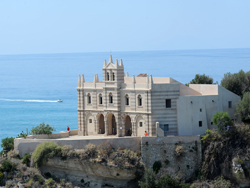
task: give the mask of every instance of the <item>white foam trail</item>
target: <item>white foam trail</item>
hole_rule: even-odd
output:
[[[42,103],[47,102],[51,102],[49,103],[53,102],[57,102],[57,100],[29,100],[15,99],[0,99],[0,100],[5,101],[21,102],[44,102]]]

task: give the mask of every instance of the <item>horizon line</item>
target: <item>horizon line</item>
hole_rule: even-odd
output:
[[[189,51],[198,50],[196,51],[201,50],[219,50],[236,49],[250,49],[250,47],[244,48],[244,47],[242,48],[212,48],[196,49],[182,49],[166,50],[136,50],[132,51],[128,50],[120,51],[111,51],[114,52],[143,52],[147,52],[164,51]],[[110,53],[110,51],[93,51],[89,52],[59,52],[43,53],[23,53],[17,54],[19,53],[15,54],[0,54],[0,56],[18,55],[39,55],[52,54],[50,55],[55,54],[72,54],[89,53]]]

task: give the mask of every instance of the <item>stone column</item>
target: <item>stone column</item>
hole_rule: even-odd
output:
[[[122,121],[122,135],[124,138],[125,134],[125,123],[126,122]]]
[[[105,131],[104,135],[105,133],[105,136],[108,136],[108,121],[104,121]]]
[[[132,124],[132,136],[136,136],[135,127],[135,122],[131,122]]]
[[[116,123],[117,133],[117,137],[121,137],[122,135],[122,130],[120,128],[121,124],[120,126],[120,122],[118,122]]]
[[[99,121],[98,120],[94,120],[95,124],[94,123],[95,127],[95,133],[98,134],[98,127]]]

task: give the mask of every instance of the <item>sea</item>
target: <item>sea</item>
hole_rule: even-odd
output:
[[[6,137],[15,137],[23,131],[30,130],[41,123],[49,124],[55,128],[57,132],[66,130],[67,126],[72,130],[78,128],[77,105],[77,92],[76,90],[79,74],[84,74],[86,82],[92,82],[96,73],[102,81],[102,68],[104,63],[104,59],[108,59],[112,53],[113,61],[123,59],[125,71],[130,76],[145,73],[154,77],[171,77],[185,84],[189,82],[194,78],[196,74],[205,74],[211,77],[220,84],[224,74],[229,72],[234,73],[238,72],[239,70],[250,71],[250,48],[243,49],[221,49],[199,50],[183,50],[161,51],[137,51],[115,52],[71,53],[45,54],[11,55],[0,55],[0,140]],[[64,102],[57,102],[58,98]]]

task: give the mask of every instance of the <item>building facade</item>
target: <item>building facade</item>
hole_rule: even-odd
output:
[[[220,111],[224,111],[228,112],[231,118],[235,120],[234,116],[236,105],[240,97],[218,85],[192,84],[188,87],[169,77],[153,77],[146,74],[141,74],[136,77],[134,75],[130,77],[124,73],[124,67],[122,59],[118,64],[118,60],[114,63],[111,55],[108,63],[104,61],[103,70],[103,78],[101,82],[96,74],[93,82],[85,82],[84,75],[79,76],[77,91],[78,109],[78,134],[82,136],[95,135],[116,135],[117,137],[130,136],[143,136],[145,131],[149,132],[149,136],[155,136],[159,135],[159,130],[163,136],[172,135],[203,135],[206,129],[211,129],[216,128],[212,121],[213,114]]]

